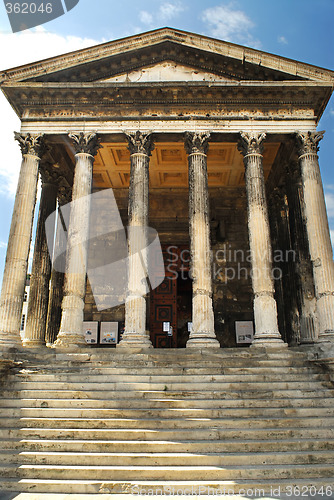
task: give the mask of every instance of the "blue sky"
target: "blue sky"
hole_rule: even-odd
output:
[[[169,26],[218,38],[334,70],[334,31],[332,27],[334,16],[334,0],[237,0],[233,1],[205,0],[125,0],[121,1],[107,0],[80,0],[78,5],[65,15],[38,28],[13,34],[2,1],[0,5],[0,70],[84,47],[165,26]],[[20,122],[2,95],[0,99],[0,149],[1,153],[0,172],[0,280],[2,276],[11,216],[20,161],[19,149],[13,138],[13,130],[19,130]],[[334,102],[332,98],[319,125],[319,130],[326,129],[325,139],[320,143],[320,162],[332,235],[334,241],[334,173],[333,166],[334,122]]]

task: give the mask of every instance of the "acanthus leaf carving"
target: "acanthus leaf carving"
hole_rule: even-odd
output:
[[[150,156],[154,148],[153,137],[152,132],[144,133],[139,130],[135,132],[123,131],[128,141],[128,148],[131,154],[136,154],[140,153],[145,155]]]
[[[322,139],[324,135],[325,131],[313,132],[310,131],[306,132],[300,132],[296,132],[296,136],[298,151],[300,156],[306,154],[317,154],[319,148],[318,144]]]
[[[208,149],[209,145],[210,132],[185,132],[185,149],[188,154],[194,154],[198,153],[207,154]]]
[[[44,134],[38,135],[32,135],[28,132],[26,135],[18,133],[19,132],[14,132],[15,141],[16,139],[19,143],[19,146],[23,155],[32,155],[41,158],[46,151],[46,146],[44,140]]]
[[[264,147],[263,141],[265,140],[266,136],[266,132],[246,132],[240,131],[240,137],[238,143],[238,149],[242,154],[244,156],[255,154],[262,155]]]
[[[96,155],[99,148],[102,148],[101,141],[101,139],[96,132],[86,134],[82,132],[78,134],[69,132],[68,135],[73,142],[76,154],[83,153],[89,154],[92,156]]]

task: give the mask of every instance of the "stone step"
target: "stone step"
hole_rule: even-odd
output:
[[[333,472],[333,465],[320,464],[304,465],[277,465],[245,466],[239,467],[229,466],[219,467],[203,465],[199,466],[134,466],[130,468],[126,466],[107,466],[49,465],[35,465],[23,464],[19,466],[4,463],[0,468],[0,478],[11,477],[38,479],[60,479],[64,480],[75,479],[87,480],[91,479],[105,481],[113,480],[118,481],[145,480],[164,481],[167,474],[170,481],[179,481],[186,477],[189,480],[197,480],[199,476],[203,480],[228,480],[235,481],[240,480],[283,479],[290,479],[294,481],[300,478],[329,478]]]
[[[210,388],[212,390],[190,390],[186,388],[176,390],[169,390],[168,387],[164,390],[146,390],[134,389],[126,391],[118,387],[114,390],[102,390],[100,385],[96,384],[99,389],[93,390],[88,390],[84,388],[75,390],[60,388],[56,390],[48,389],[44,388],[37,391],[36,389],[8,390],[2,390],[0,393],[0,398],[6,399],[11,398],[17,398],[24,399],[28,398],[49,399],[65,398],[72,399],[121,399],[134,400],[143,398],[146,399],[178,399],[187,398],[188,400],[195,399],[265,399],[288,398],[292,399],[299,398],[332,398],[334,395],[334,389],[317,388],[319,389],[296,389],[291,388],[287,389],[273,389],[269,383],[265,389],[250,389],[222,390]]]
[[[239,419],[223,417],[217,418],[208,418],[194,417],[156,419],[152,418],[135,418],[131,419],[127,418],[106,418],[102,419],[94,418],[69,418],[64,416],[63,418],[49,417],[42,417],[0,418],[0,428],[7,427],[21,429],[21,428],[56,429],[118,429],[122,430],[127,429],[152,429],[157,430],[180,429],[202,429],[209,429],[213,428],[226,429],[237,429],[241,427],[248,429],[284,428],[282,429],[299,428],[334,427],[334,417],[297,417],[255,418],[239,418]]]
[[[333,498],[333,489],[334,477],[328,478],[319,478],[299,479],[297,487],[295,482],[289,479],[274,481],[272,479],[252,480],[224,481],[188,481],[184,480],[178,481],[145,481],[141,480],[131,481],[121,481],[69,480],[21,479],[18,483],[17,479],[3,479],[0,484],[0,489],[8,491],[30,491],[34,493],[34,497],[28,500],[37,500],[36,493],[46,493],[85,494],[94,495],[88,498],[102,498],[100,494],[129,494],[135,496],[151,496],[155,494],[160,497],[165,496],[202,496],[207,495],[209,499],[213,497],[221,497],[239,495],[243,498],[248,497],[261,498],[268,494],[274,498],[280,498],[283,494],[294,500],[298,498],[305,498],[307,492],[311,492],[313,498],[321,499]]]
[[[297,428],[291,427],[287,429],[283,429],[272,427],[250,429],[241,427],[223,429],[211,427],[204,428],[199,432],[194,428],[188,428],[185,424],[184,428],[170,429],[134,429],[125,428],[121,429],[55,428],[32,428],[28,427],[16,428],[4,428],[0,429],[0,439],[5,441],[9,438],[22,439],[36,438],[36,436],[42,439],[77,439],[84,440],[91,439],[104,440],[108,439],[115,440],[171,440],[192,441],[228,439],[245,439],[262,440],[296,438],[330,439],[334,437],[334,429],[329,427]]]
[[[280,436],[279,440],[266,436],[266,440],[246,439],[242,436],[237,440],[233,439],[215,440],[209,440],[167,441],[159,439],[149,441],[137,439],[135,441],[131,440],[108,439],[108,440],[82,438],[70,439],[58,437],[54,439],[40,438],[25,439],[21,436],[1,440],[1,449],[22,451],[22,446],[27,451],[78,452],[87,451],[85,452],[116,453],[163,453],[167,451],[175,453],[229,453],[237,453],[241,450],[248,453],[275,452],[290,452],[301,451],[311,453],[321,450],[334,451],[334,439],[316,437],[288,437]]]
[[[122,418],[136,419],[149,418],[205,418],[209,419],[214,418],[232,418],[236,419],[251,418],[255,418],[308,417],[334,417],[334,407],[326,407],[322,408],[318,407],[308,408],[301,407],[293,408],[265,408],[261,407],[257,408],[230,408],[226,407],[222,408],[133,408],[126,409],[120,408],[65,408],[17,407],[4,407],[0,409],[0,418],[21,418],[25,417],[34,418],[63,418],[65,413],[67,418],[83,418],[87,419]]]
[[[80,356],[76,359],[71,354],[59,354],[56,359],[49,360],[45,359],[36,360],[22,359],[23,363],[31,368],[49,369],[54,366],[56,368],[82,368],[83,364],[87,364],[91,368],[116,368],[120,367],[126,369],[148,367],[156,367],[167,368],[172,365],[175,368],[211,368],[213,369],[225,367],[238,367],[243,368],[262,367],[299,367],[312,366],[304,356],[299,358],[286,356],[279,357],[253,356],[245,358],[238,355],[235,357],[211,357],[207,356],[190,359],[178,355],[175,349],[173,356],[160,356],[156,360],[152,360],[151,357],[145,359],[129,356],[125,359],[120,357],[119,353],[112,359],[91,356],[85,357]]]
[[[334,387],[331,382],[304,381],[300,382],[296,381],[276,382],[278,381],[258,382],[237,382],[231,383],[211,380],[211,382],[203,383],[195,381],[191,382],[181,381],[177,382],[165,380],[163,383],[147,382],[132,382],[128,381],[120,382],[93,382],[89,381],[79,382],[64,382],[58,381],[52,382],[18,381],[10,385],[13,391],[29,391],[33,390],[36,392],[40,390],[44,391],[46,387],[51,391],[63,390],[66,391],[103,391],[107,392],[116,391],[186,391],[192,392],[215,391],[269,391],[282,391],[288,390],[300,391],[323,390],[328,388],[334,397]]]
[[[94,383],[112,383],[153,383],[157,384],[176,383],[209,383],[213,382],[226,383],[249,383],[253,382],[258,383],[297,382],[328,382],[327,374],[315,374],[307,372],[286,372],[282,371],[279,375],[268,372],[262,373],[237,373],[233,374],[217,373],[207,374],[195,373],[191,374],[187,373],[167,373],[163,375],[159,372],[156,374],[110,373],[97,373],[88,371],[81,373],[69,373],[49,374],[39,373],[37,374],[21,373],[9,376],[7,380],[11,383],[28,382],[39,384],[44,383],[81,383],[85,382]]]
[[[16,452],[0,449],[0,457],[1,463],[31,464],[58,465],[92,465],[101,466],[105,465],[112,466],[139,466],[143,465],[158,466],[202,466],[203,464],[215,466],[263,465],[302,464],[332,464],[334,457],[334,451],[300,452],[296,451],[290,452],[280,452],[274,451],[267,453],[206,453],[129,453],[102,453],[76,452],[24,451]]]
[[[154,396],[137,399],[122,397],[121,399],[113,394],[113,399],[97,399],[90,397],[80,399],[80,394],[76,394],[74,399],[73,393],[69,393],[67,398],[63,399],[64,394],[57,393],[58,399],[50,398],[48,393],[42,398],[40,392],[38,395],[33,393],[33,397],[27,398],[23,396],[20,398],[9,397],[0,399],[1,406],[8,407],[17,408],[21,406],[35,408],[64,408],[117,409],[169,409],[172,407],[175,409],[195,408],[199,409],[224,408],[293,408],[334,408],[334,398],[325,397],[321,395],[318,397],[313,394],[309,397],[290,397],[279,398],[268,395],[268,399],[244,398],[241,399],[229,398],[227,394],[225,399],[219,398],[219,395],[211,394],[211,400],[204,397],[200,399],[192,398],[187,398],[187,394],[183,394],[183,398],[172,399],[170,395],[163,393],[162,397]],[[14,396],[11,392],[9,396]]]

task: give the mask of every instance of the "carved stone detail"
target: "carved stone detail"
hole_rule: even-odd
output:
[[[56,185],[59,183],[60,175],[59,171],[53,169],[53,165],[49,163],[43,163],[39,168],[40,176],[41,174],[42,185],[45,184],[51,184]]]
[[[198,153],[207,154],[209,143],[210,132],[199,133],[195,132],[186,132],[185,137],[185,147],[187,154],[193,154]]]
[[[41,158],[46,151],[46,147],[44,141],[44,134],[40,135],[32,135],[29,133],[25,135],[21,134],[17,132],[14,132],[14,137],[19,143],[20,148],[23,155],[27,154],[35,156]]]
[[[144,154],[150,157],[154,148],[153,137],[151,132],[145,133],[139,131],[133,132],[128,132],[124,132],[128,141],[128,148],[131,154]]]
[[[76,154],[83,153],[89,154],[92,156],[96,156],[98,149],[103,147],[100,145],[101,139],[95,132],[87,134],[81,132],[79,134],[71,133],[67,135],[71,138],[74,145]]]
[[[324,135],[325,131],[313,132],[309,131],[305,133],[301,132],[296,132],[296,136],[299,155],[310,154],[317,154],[319,148],[318,144],[322,139]]]
[[[238,144],[238,150],[245,156],[249,155],[254,154],[262,155],[264,146],[263,142],[266,137],[266,133],[262,132],[263,133],[249,132],[244,132],[240,131],[240,138]],[[247,163],[247,162],[244,158],[244,162]]]

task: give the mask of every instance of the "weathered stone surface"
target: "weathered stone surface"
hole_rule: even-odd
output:
[[[94,155],[99,147],[99,139],[96,134],[81,134],[77,135],[71,134],[77,153],[72,197],[72,201],[77,203],[72,204],[69,223],[64,292],[62,304],[62,315],[60,331],[54,347],[65,347],[85,345],[85,338],[83,332],[83,313],[86,284],[87,254],[87,242],[89,231],[90,198]]]
[[[270,238],[269,222],[262,163],[263,141],[266,133],[247,133],[241,132],[241,138],[239,144],[239,148],[244,157],[248,208],[248,224],[252,269],[252,282],[254,297],[255,336],[253,344],[283,344],[278,328],[277,315],[277,306],[274,296],[272,269],[272,252]]]
[[[23,342],[24,347],[35,347],[45,345],[46,323],[48,310],[50,278],[51,274],[51,262],[47,239],[46,240],[45,223],[48,216],[55,211],[57,190],[56,179],[44,178],[42,184],[42,188],[39,211],[36,234],[33,261],[30,282],[30,288],[27,318],[25,336]]]
[[[147,277],[147,245],[146,228],[148,228],[148,199],[149,177],[149,157],[153,148],[152,135],[138,131],[133,133],[126,133],[131,157],[128,215],[128,243],[129,257],[128,280],[128,291],[125,303],[125,330],[121,341],[117,346],[124,347],[148,347],[152,345],[146,329],[146,301],[145,296],[148,292]],[[137,228],[141,229],[144,231],[138,231]]]
[[[186,132],[185,145],[188,156],[189,180],[189,224],[191,259],[191,272],[193,281],[192,288],[192,330],[186,347],[219,347],[219,343],[216,338],[214,328],[214,317],[212,301],[212,262],[210,238],[209,213],[209,205],[206,155],[208,148],[209,133],[202,134]]]
[[[15,200],[7,250],[0,302],[0,344],[16,346],[21,345],[20,330],[21,316],[26,280],[34,212],[36,200],[39,161],[44,150],[43,137],[39,136],[15,134],[16,138],[19,142],[23,157]]]
[[[301,171],[305,203],[305,209],[306,223],[310,253],[313,269],[313,273],[316,291],[317,307],[317,311],[319,323],[319,341],[334,341],[334,270],[333,251],[330,236],[325,202],[323,189],[317,154],[319,141],[322,139],[324,132],[314,132],[302,133],[298,132],[296,136],[299,149],[299,160],[301,167]]]

